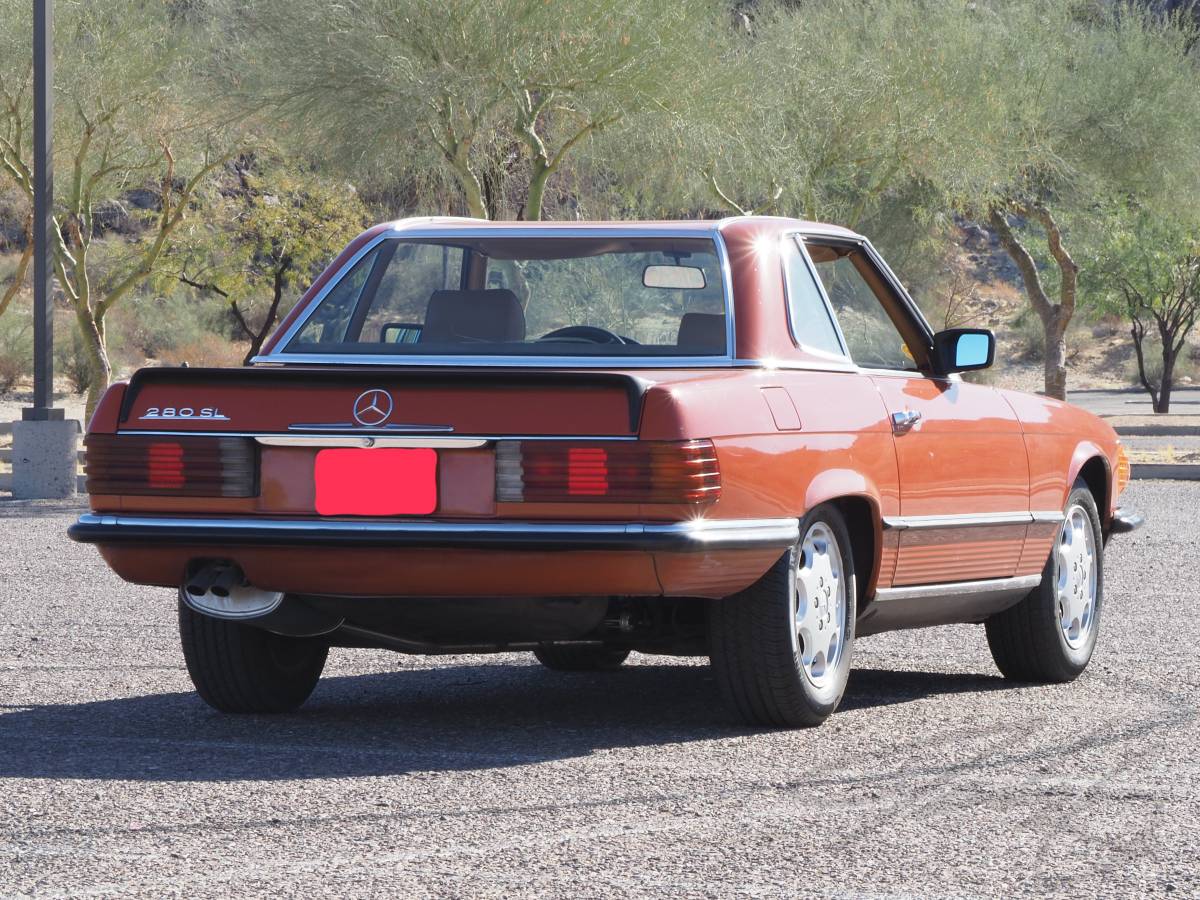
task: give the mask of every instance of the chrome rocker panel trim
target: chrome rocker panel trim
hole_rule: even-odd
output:
[[[1041,574],[1024,576],[981,580],[918,585],[877,589],[875,597],[876,601],[882,603],[914,599],[929,599],[945,597],[965,597],[987,595],[997,595],[1020,592],[1025,593],[1037,587],[1041,581]]]
[[[955,515],[940,515],[897,517],[883,517],[883,528],[895,530],[977,527],[1058,523],[1063,521],[1065,515],[1060,511],[1049,510],[1030,512],[1026,511]]]
[[[152,546],[187,545],[354,546],[533,550],[624,550],[698,552],[723,549],[786,548],[799,540],[799,521],[792,519],[701,520],[667,523],[596,523],[394,520],[203,518],[160,516],[85,514],[67,532],[76,542],[105,544],[136,543]]]

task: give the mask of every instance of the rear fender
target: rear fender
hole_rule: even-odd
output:
[[[87,427],[87,434],[113,434],[117,432],[127,386],[127,382],[118,382],[113,384],[105,391],[95,409]]]
[[[865,584],[860,590],[860,597],[872,597],[882,573],[884,544],[879,491],[875,485],[860,472],[847,469],[830,469],[820,473],[811,481],[805,496],[804,510],[810,510],[823,503],[853,500],[866,504],[869,508],[870,522],[857,524],[870,530],[873,551],[870,572]],[[855,530],[851,522],[852,536]],[[894,551],[891,555],[894,562]]]

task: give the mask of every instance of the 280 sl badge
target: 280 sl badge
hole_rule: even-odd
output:
[[[229,421],[228,417],[221,413],[217,407],[151,407],[147,408],[146,412],[138,418],[142,420],[192,420]]]

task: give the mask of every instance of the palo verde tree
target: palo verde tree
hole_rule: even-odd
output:
[[[1157,213],[1124,205],[1105,215],[1106,226],[1093,256],[1089,281],[1101,308],[1121,313],[1129,322],[1135,350],[1139,380],[1151,398],[1155,413],[1169,413],[1176,365],[1200,314],[1200,219]],[[1149,354],[1156,344],[1159,360],[1152,360]]]
[[[722,17],[723,4],[710,0],[357,0],[332,4],[319,0],[299,0],[286,4],[260,0],[226,6],[224,30],[238,34],[235,93],[272,117],[306,148],[371,171],[429,178],[429,173],[454,185],[469,216],[542,219],[551,182],[595,134],[620,132],[632,117],[670,119],[703,61],[703,37]]]
[[[701,174],[711,200],[735,211],[783,211],[857,227],[871,216],[886,195],[950,171],[973,171],[979,164],[970,136],[985,125],[989,111],[981,71],[968,63],[986,37],[969,11],[956,4],[927,4],[901,0],[844,1],[815,4],[768,2],[755,5],[753,18],[734,28],[722,81],[737,96],[726,107],[727,114]]]
[[[1200,80],[1187,52],[1189,32],[1179,18],[1155,18],[1128,5],[1082,7],[1067,0],[1028,0],[979,10],[980,19],[991,37],[977,60],[1001,102],[991,126],[977,134],[979,153],[990,162],[992,177],[978,186],[971,206],[987,220],[1018,269],[1028,297],[1043,326],[1045,394],[1065,400],[1067,372],[1066,332],[1079,304],[1080,261],[1071,249],[1071,220],[1094,221],[1107,197],[1127,195],[1148,203],[1160,198],[1186,198],[1200,190],[1200,146],[1195,138],[1195,123],[1200,115]]]
[[[204,141],[203,117],[185,103],[179,85],[186,83],[185,25],[172,19],[169,5],[151,1],[103,2],[65,2],[57,4],[55,39],[55,243],[53,263],[60,290],[73,311],[90,372],[87,406],[88,415],[111,379],[105,329],[108,312],[152,275],[213,170],[226,158]],[[32,199],[31,106],[31,18],[28,3],[3,0],[0,4],[0,135],[0,170]],[[148,188],[155,199],[138,225],[137,239],[107,242],[98,236],[96,209],[132,187]]]
[[[163,266],[160,281],[178,280],[201,292],[225,299],[239,337],[249,342],[244,364],[254,358],[281,315],[289,311],[283,301],[295,298],[367,223],[368,212],[352,188],[275,159],[261,155],[236,159],[232,165],[238,181],[236,189],[222,190],[222,197],[211,204],[205,222],[195,228],[173,248]]]

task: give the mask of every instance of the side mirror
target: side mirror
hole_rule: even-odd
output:
[[[993,333],[986,329],[964,329],[943,330],[934,335],[932,359],[937,374],[946,375],[956,372],[976,370],[987,368],[993,364],[995,352],[995,338]]]

